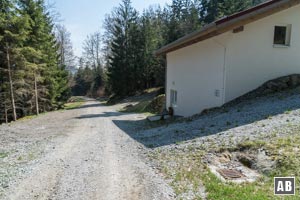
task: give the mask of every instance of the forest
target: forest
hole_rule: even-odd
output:
[[[40,113],[60,108],[71,94],[68,80],[69,74],[66,68],[65,60],[63,55],[59,53],[60,45],[54,33],[55,25],[53,21],[53,17],[45,5],[44,1],[26,0],[20,0],[16,1],[8,0],[1,0],[0,3],[0,94],[0,120],[5,122],[14,121],[21,117]]]
[[[88,36],[84,46],[84,55],[80,60],[80,67],[75,77],[73,91],[79,95],[95,95],[99,94],[99,85],[101,89],[100,95],[104,90],[106,95],[115,95],[120,97],[131,95],[138,91],[153,87],[164,86],[165,72],[165,57],[155,57],[154,51],[167,44],[174,41],[183,36],[199,29],[206,24],[210,23],[220,18],[245,9],[263,2],[262,0],[173,0],[171,4],[164,7],[155,6],[151,6],[140,13],[133,7],[130,0],[123,0],[118,7],[114,8],[111,13],[107,14],[104,22],[103,33],[97,32]]]
[[[163,86],[165,77],[165,57],[156,57],[153,53],[156,49],[200,28],[206,24],[210,23],[217,19],[245,9],[262,2],[262,0],[173,0],[170,4],[163,7],[152,6],[139,13],[132,5],[130,0],[122,0],[119,5],[106,15],[103,28],[97,32],[88,35],[83,45],[83,54],[79,59],[74,56],[70,34],[64,26],[57,21],[54,9],[43,0],[0,0],[0,123],[14,121],[24,116],[33,115],[62,108],[70,96],[76,95],[96,97],[113,95],[123,97],[148,88]]]

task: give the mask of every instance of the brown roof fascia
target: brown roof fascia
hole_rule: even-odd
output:
[[[232,15],[221,19],[214,22],[205,26],[200,30],[187,35],[161,48],[155,52],[156,57],[157,56],[163,55],[168,53],[191,45],[198,42],[208,39],[226,32],[243,25],[245,25],[276,13],[294,6],[300,4],[300,0],[272,0],[249,9]]]

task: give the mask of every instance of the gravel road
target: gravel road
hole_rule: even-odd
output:
[[[88,100],[82,107],[73,110],[52,112],[31,120],[17,122],[10,125],[0,126],[0,153],[6,152],[6,156],[0,157],[0,172],[2,195],[0,199],[9,200],[44,199],[77,200],[98,200],[137,200],[172,199],[174,195],[172,190],[155,169],[148,164],[145,158],[146,151],[143,146],[115,125],[114,120],[132,120],[141,119],[145,116],[134,114],[123,114],[115,111],[115,107],[103,106],[96,101]]]

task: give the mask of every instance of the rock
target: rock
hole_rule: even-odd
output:
[[[166,98],[164,94],[162,95],[160,95],[154,98],[149,104],[148,106],[147,104],[146,110],[148,110],[154,113],[160,113],[160,114],[164,112],[165,106],[165,102]]]
[[[282,77],[272,80],[269,81],[261,86],[260,88],[266,89],[270,89],[274,91],[279,91],[290,88],[293,88],[300,85],[300,75],[298,74],[293,74],[288,76]]]
[[[279,91],[284,90],[289,88],[288,84],[285,82],[280,82],[277,87],[276,90]]]
[[[124,109],[131,108],[135,105],[131,104],[130,104],[124,107],[126,108]]]
[[[295,87],[295,92],[298,93],[300,93],[300,87],[299,85],[296,89]]]
[[[284,91],[284,90],[293,89],[299,86],[298,90],[300,94],[300,74],[294,74],[292,75],[286,76],[275,79],[268,81],[258,88],[240,97],[235,100],[235,103],[240,102],[243,100],[248,99],[259,97],[263,95],[270,94],[277,92]]]
[[[230,153],[229,152],[225,152],[223,153],[222,153],[221,157],[218,158],[219,162],[222,163],[227,163],[231,161],[232,157]]]
[[[289,85],[292,87],[294,87],[298,85],[300,81],[299,78],[299,76],[295,75],[291,75]]]
[[[290,76],[284,76],[286,77],[279,78],[279,82],[284,83],[288,83],[290,80]]]
[[[237,153],[237,158],[239,161],[240,162],[245,166],[249,168],[253,168],[252,167],[255,162],[255,159],[243,153],[239,153],[238,155]]]
[[[165,120],[170,119],[172,117],[169,115],[164,115],[163,118]]]
[[[258,151],[257,156],[256,162],[254,167],[259,171],[265,174],[269,174],[273,170],[276,163],[277,162],[273,161],[271,157],[267,156],[265,151],[261,150],[262,151]]]
[[[158,115],[156,116],[151,116],[147,117],[148,120],[152,122],[161,120],[162,118],[162,116]]]
[[[274,92],[272,89],[266,89],[262,91],[261,94],[266,95],[266,94],[270,94]]]
[[[272,90],[278,86],[279,85],[275,82],[273,81],[269,81],[271,82],[266,83],[266,86],[267,88]]]

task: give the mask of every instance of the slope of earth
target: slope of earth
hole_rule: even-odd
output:
[[[247,100],[237,104],[218,109],[207,114],[202,115],[179,122],[167,123],[163,126],[137,132],[126,128],[126,121],[119,121],[115,122],[136,140],[150,148],[150,156],[152,161],[171,184],[176,193],[178,199],[220,199],[224,200],[257,199],[276,199],[273,190],[273,176],[296,176],[299,184],[300,168],[300,159],[298,155],[300,150],[300,95],[297,89]],[[209,170],[209,166],[213,158],[219,158],[223,161],[239,163],[260,174],[260,178],[253,183],[236,184],[222,181]],[[286,197],[286,199],[300,199],[299,193],[296,192],[296,196]]]

